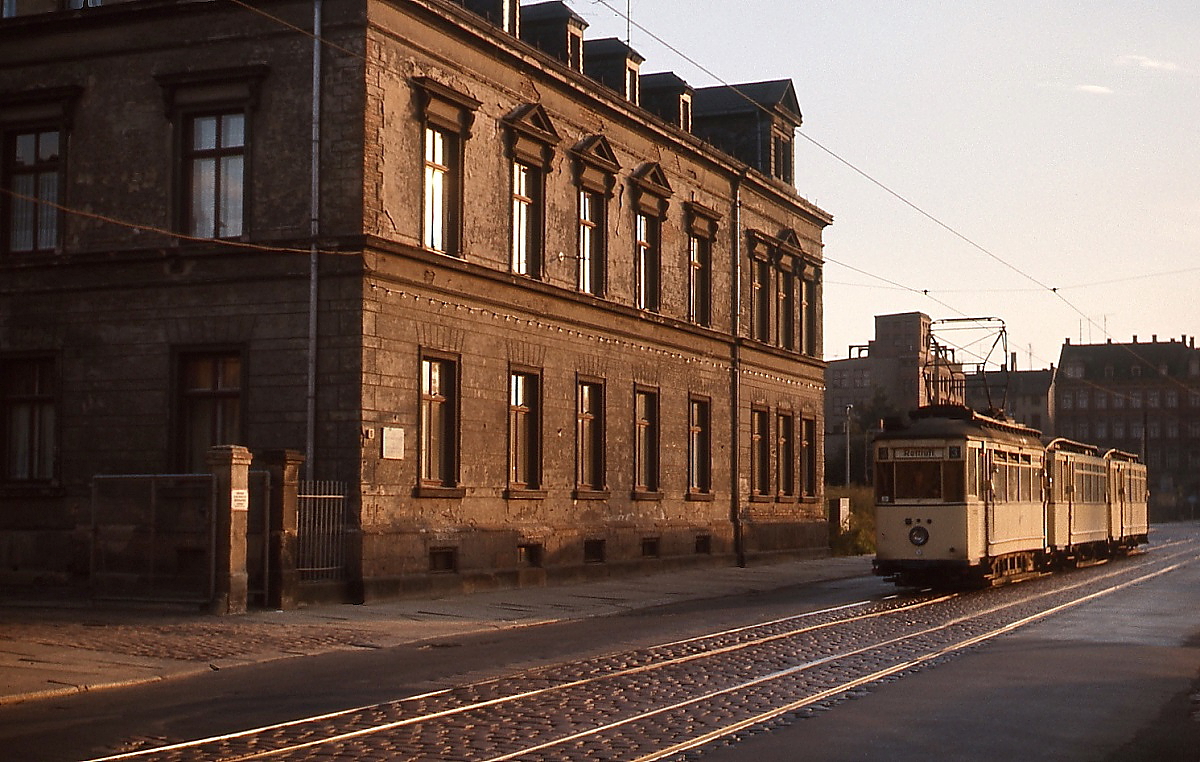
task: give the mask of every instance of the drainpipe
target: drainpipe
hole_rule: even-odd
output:
[[[732,337],[730,375],[730,422],[731,426],[730,469],[731,520],[733,528],[734,551],[738,567],[746,567],[746,555],[740,486],[740,443],[741,313],[742,254],[741,187],[748,169],[744,169],[733,178],[732,241],[733,265],[731,269],[731,331]]]
[[[313,13],[312,77],[311,150],[310,231],[308,327],[305,468],[309,479],[315,478],[316,384],[317,366],[319,271],[318,247],[320,200],[319,188],[320,180],[320,136],[322,0],[314,0]]]

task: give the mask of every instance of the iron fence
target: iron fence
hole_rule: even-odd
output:
[[[297,568],[301,582],[328,581],[342,581],[345,577],[345,542],[346,528],[345,505],[345,483],[333,481],[310,481],[299,483],[297,539]]]

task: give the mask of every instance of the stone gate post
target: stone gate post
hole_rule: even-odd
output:
[[[248,594],[247,551],[247,530],[249,501],[248,474],[252,456],[248,449],[235,445],[223,445],[210,448],[205,459],[215,478],[215,584],[212,604],[213,613],[219,615],[246,613]]]
[[[300,452],[293,450],[274,450],[263,453],[261,461],[270,475],[271,493],[268,499],[267,529],[270,538],[268,548],[269,558],[266,602],[268,606],[282,610],[289,610],[297,607],[299,583],[297,550],[299,474],[305,459]]]

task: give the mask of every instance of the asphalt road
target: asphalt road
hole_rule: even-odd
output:
[[[724,748],[709,750],[699,758],[705,762],[862,761],[997,760],[1200,762],[1200,563],[1191,563],[1178,571],[1101,598],[991,641],[946,662],[874,687],[825,711],[783,722],[770,729],[743,736]]]

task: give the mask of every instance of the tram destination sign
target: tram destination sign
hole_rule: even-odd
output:
[[[943,459],[945,456],[945,449],[940,447],[898,447],[893,449],[893,457],[896,459]]]

